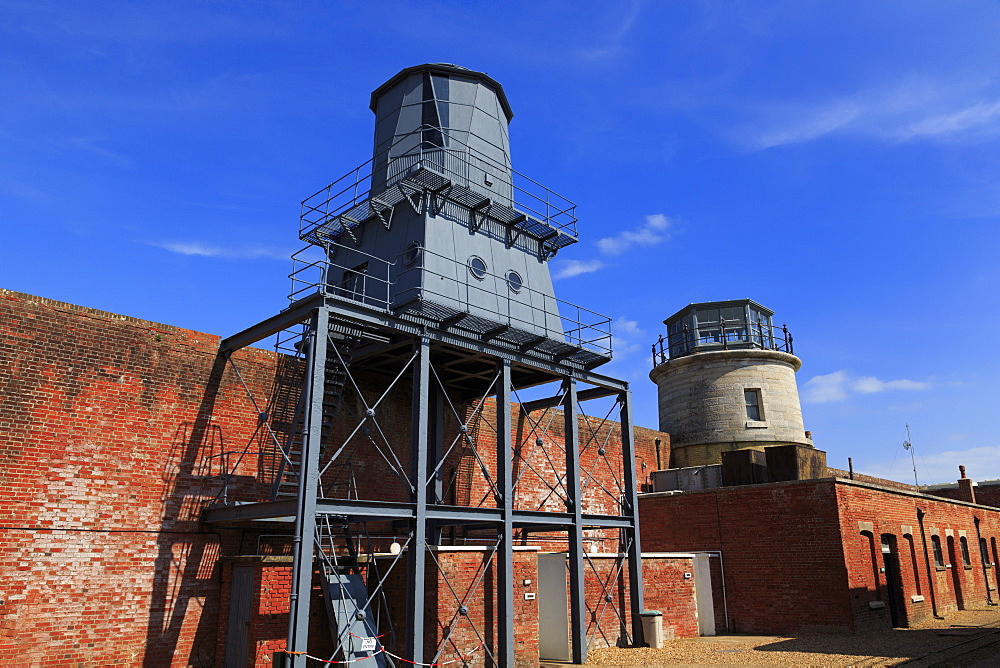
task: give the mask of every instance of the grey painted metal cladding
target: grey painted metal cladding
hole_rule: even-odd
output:
[[[588,649],[584,530],[617,530],[629,563],[629,607],[633,621],[629,643],[641,643],[642,590],[629,384],[589,371],[610,359],[610,320],[580,307],[560,314],[546,261],[560,248],[576,241],[574,205],[528,179],[532,191],[521,189],[511,165],[506,123],[513,117],[501,86],[487,76],[451,65],[424,65],[405,69],[374,92],[371,105],[377,116],[375,158],[304,201],[300,238],[325,250],[323,261],[306,260],[302,271],[321,274],[306,280],[293,270],[292,304],[284,311],[219,343],[223,355],[277,333],[279,350],[303,362],[301,417],[285,425],[288,433],[301,435],[278,442],[284,458],[295,471],[295,497],[231,504],[224,491],[202,517],[209,523],[294,518],[293,569],[287,648],[288,666],[306,666],[309,643],[310,595],[314,567],[319,563],[332,586],[327,603],[341,605],[332,633],[342,657],[354,656],[352,629],[378,611],[358,582],[352,593],[329,537],[332,524],[342,523],[349,538],[369,520],[405,527],[406,543],[393,559],[405,569],[407,586],[402,662],[438,661],[442,650],[425,646],[424,625],[435,623],[435,608],[425,606],[423,585],[431,572],[448,581],[434,554],[445,526],[493,527],[496,539],[488,560],[497,559],[496,588],[495,653],[482,635],[484,658],[495,665],[514,666],[514,531],[565,531],[568,554],[572,660],[584,663]],[[397,459],[405,499],[328,497],[319,479],[334,464],[350,467],[349,457],[338,458],[367,419],[381,435],[375,401],[353,433],[321,463],[328,406],[348,382],[356,389],[355,370],[396,378],[385,393],[406,376],[411,384],[408,472]],[[522,405],[522,411],[542,406],[563,408],[565,457],[564,510],[515,508],[513,404],[516,389],[558,382],[559,394]],[[489,395],[497,397],[495,506],[446,505],[439,474],[442,462],[444,401],[457,396],[484,402]],[[622,495],[611,495],[622,512],[612,515],[585,513],[580,424],[589,424],[580,402],[615,396],[622,430]],[[514,202],[522,191],[534,199],[530,207]],[[360,346],[345,358],[340,351],[344,347]],[[378,621],[361,633],[374,636]],[[455,619],[468,611],[460,604]]]
[[[450,162],[467,161],[472,167],[463,184],[484,195],[510,204],[512,199],[508,118],[498,95],[499,84],[491,85],[478,73],[462,69],[430,65],[423,68],[408,68],[413,71],[373,94],[376,123],[374,152],[375,162],[372,187],[378,193],[392,177],[411,167],[416,160],[400,160],[400,156],[414,156],[421,142],[434,147],[432,153],[423,158],[443,168]],[[382,152],[388,147],[392,147],[388,153]],[[415,132],[426,125],[426,130]]]
[[[499,85],[484,75],[450,65],[426,65],[406,69],[373,94],[372,105],[377,117],[369,200],[339,224],[361,223],[350,229],[349,238],[337,237],[349,249],[337,250],[327,279],[343,293],[394,309],[419,301],[434,304],[559,341],[565,340],[547,261],[553,252],[549,225],[525,232],[502,219],[530,218],[516,210],[508,131],[509,107]],[[452,198],[413,192],[411,182],[419,176],[431,188],[438,179]],[[557,244],[575,240],[575,232],[556,231]],[[386,202],[396,202],[389,213],[369,215]],[[551,211],[537,212],[544,220]]]

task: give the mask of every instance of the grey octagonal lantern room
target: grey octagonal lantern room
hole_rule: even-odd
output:
[[[512,204],[512,182],[508,124],[514,116],[501,85],[487,75],[451,64],[431,64],[406,68],[373,92],[370,106],[376,117],[372,190],[377,191],[393,183],[420,161],[444,173],[473,190],[508,205]]]
[[[787,331],[780,328],[776,331],[772,323],[773,311],[750,299],[736,300],[690,304],[665,320],[669,357],[673,358],[703,351],[725,349],[754,348],[773,350],[782,349],[790,353]]]
[[[376,116],[373,156],[370,162],[303,202],[302,238],[327,248],[329,263],[326,279],[330,292],[379,308],[407,312],[466,327],[482,337],[498,337],[519,348],[549,341],[598,352],[592,363],[610,358],[610,329],[604,317],[557,301],[547,262],[562,248],[577,241],[575,204],[512,170],[507,126],[513,115],[502,86],[486,74],[449,64],[426,64],[403,69],[372,93],[370,106]],[[557,356],[570,353],[551,350]]]

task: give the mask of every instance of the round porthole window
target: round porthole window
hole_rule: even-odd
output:
[[[419,258],[421,249],[419,244],[417,241],[413,241],[408,245],[406,250],[403,255],[403,261],[406,266],[411,266],[416,263]]]
[[[468,261],[468,267],[471,274],[478,279],[483,279],[487,273],[487,266],[484,260],[477,256],[472,256]]]
[[[506,279],[509,289],[515,293],[519,293],[523,286],[523,278],[516,272],[511,270],[506,273]]]

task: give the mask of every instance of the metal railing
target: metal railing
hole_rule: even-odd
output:
[[[370,199],[405,177],[415,165],[426,165],[448,179],[466,184],[479,181],[472,176],[488,171],[491,177],[503,179],[512,208],[553,229],[575,238],[577,234],[574,203],[513,169],[509,165],[479,151],[462,140],[448,129],[424,125],[409,133],[399,137],[389,146],[377,150],[374,157],[304,200],[300,217],[300,238],[306,239],[321,226],[342,224],[342,217],[357,211],[368,217]],[[504,155],[505,150],[472,133],[463,132]],[[403,142],[416,140],[416,146],[394,156],[395,151]],[[441,138],[441,142],[427,141],[428,130],[434,130]],[[387,170],[376,179],[373,172],[376,168]],[[381,192],[372,192],[373,183]]]
[[[293,302],[320,291],[326,296],[346,299],[355,302],[360,302],[382,311],[389,311],[392,303],[392,287],[395,267],[398,262],[389,261],[374,255],[327,240],[323,247],[325,258],[314,260],[303,257],[316,250],[313,246],[307,246],[292,255],[293,268],[289,276],[292,283],[289,301]],[[364,273],[360,272],[357,260],[363,258],[366,265]],[[335,259],[340,255],[348,255],[352,259],[346,263]],[[341,278],[335,281],[330,279],[353,274],[348,280]]]
[[[365,306],[383,312],[390,312],[420,300],[427,301],[552,340],[567,343],[608,357],[612,355],[611,318],[522,284],[515,293],[509,286],[507,277],[481,272],[481,278],[473,277],[467,265],[452,258],[417,247],[411,248],[390,261],[329,240],[325,245],[326,258],[313,260],[301,256],[308,251],[315,252],[314,247],[307,247],[293,255],[292,289],[288,299],[293,302],[318,292],[327,297]],[[358,259],[364,259],[365,273],[358,271]]]
[[[660,337],[652,346],[653,368],[672,359],[696,353],[718,350],[759,349],[780,351],[793,354],[793,338],[786,325],[778,326],[740,321],[722,321],[693,329],[685,325],[682,331]]]

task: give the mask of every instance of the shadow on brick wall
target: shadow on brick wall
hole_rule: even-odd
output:
[[[149,668],[181,663],[192,666],[214,666],[218,618],[219,575],[217,566],[221,545],[221,534],[200,530],[199,513],[203,499],[215,492],[206,487],[206,452],[225,450],[221,434],[211,422],[226,365],[225,357],[219,355],[214,360],[194,423],[182,424],[176,431],[163,473],[162,500],[163,513],[155,561],[144,665]],[[178,644],[191,647],[189,657],[174,657]]]

